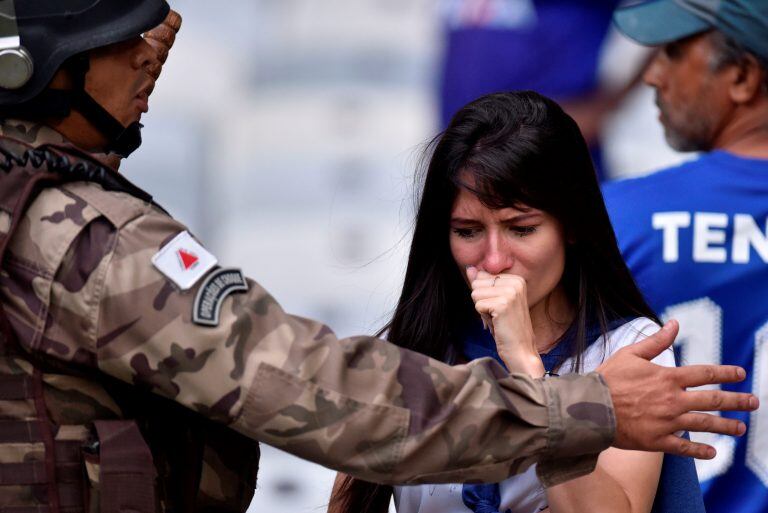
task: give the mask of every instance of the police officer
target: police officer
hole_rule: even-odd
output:
[[[245,511],[252,495],[258,458],[257,440],[355,476],[384,483],[498,481],[536,462],[542,482],[552,484],[590,472],[600,451],[610,446],[713,457],[712,448],[673,436],[682,429],[742,434],[742,422],[690,411],[757,408],[757,399],[749,394],[684,391],[687,386],[743,380],[744,370],[733,367],[660,368],[647,361],[672,343],[677,324],[611,358],[594,374],[537,380],[505,373],[490,359],[452,367],[367,336],[340,340],[325,325],[285,313],[266,291],[235,268],[226,267],[148,196],[91,154],[97,153],[129,154],[140,143],[139,128],[159,63],[157,50],[139,35],[164,21],[170,9],[164,0],[0,0],[0,39],[6,46],[0,53],[0,300],[3,309],[0,369],[0,506],[11,511]]]

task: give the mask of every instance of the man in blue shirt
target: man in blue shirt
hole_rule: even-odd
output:
[[[720,363],[744,365],[754,377],[753,381],[723,388],[753,392],[764,399],[768,392],[768,273],[768,0],[659,0],[619,9],[613,18],[619,29],[635,41],[660,48],[643,79],[656,90],[656,101],[668,143],[677,150],[703,152],[694,160],[649,176],[606,185],[604,193],[621,249],[638,283],[654,308],[663,316],[680,320],[679,352],[685,363]],[[721,435],[707,439],[719,449],[717,459],[697,464],[708,513],[755,513],[768,511],[768,409],[750,414],[723,414],[749,422],[749,436],[741,440]]]

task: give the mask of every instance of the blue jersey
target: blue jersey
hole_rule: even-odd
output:
[[[721,363],[744,366],[749,378],[743,383],[722,386],[725,390],[750,391],[760,397],[764,408],[751,414],[725,412],[725,416],[742,420],[748,424],[748,434],[741,438],[711,435],[694,437],[712,444],[718,449],[715,460],[696,462],[708,513],[764,513],[768,511],[768,407],[768,306],[768,160],[742,158],[716,150],[688,163],[645,177],[607,184],[604,188],[606,202],[622,252],[639,286],[652,306],[662,317],[679,319],[681,330],[676,345],[683,363]]]

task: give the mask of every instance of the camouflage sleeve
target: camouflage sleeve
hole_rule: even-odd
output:
[[[85,360],[91,355],[101,371],[142,388],[149,389],[259,440],[305,458],[358,477],[384,483],[452,482],[470,480],[499,481],[539,461],[539,475],[548,485],[592,471],[598,453],[610,444],[615,426],[609,393],[598,375],[538,380],[521,375],[506,375],[496,363],[487,359],[452,367],[369,336],[338,340],[329,328],[317,322],[286,314],[272,297],[254,281],[248,281],[248,291],[231,294],[222,300],[219,321],[214,327],[193,322],[193,308],[201,282],[182,292],[152,265],[152,256],[185,228],[158,211],[150,210],[116,230],[100,217],[82,232],[63,264],[59,280],[83,282],[77,299],[61,296],[54,301],[82,311],[80,318],[93,320],[70,326],[78,332],[89,325]],[[54,287],[54,296],[73,287]]]

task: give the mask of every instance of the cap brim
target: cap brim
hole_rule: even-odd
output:
[[[654,46],[665,44],[677,40],[708,30],[712,27],[704,20],[699,18],[670,0],[658,0],[651,2],[638,4],[615,10],[613,17],[614,25],[625,35],[643,45]]]

